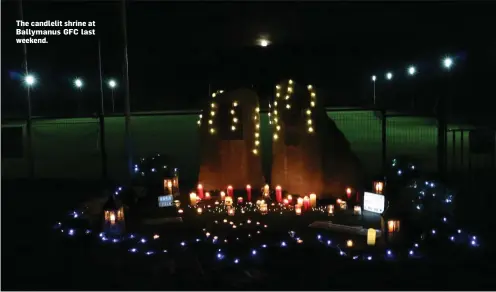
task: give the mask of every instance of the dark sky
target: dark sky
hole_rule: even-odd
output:
[[[328,105],[358,104],[371,96],[370,74],[383,75],[386,70],[394,70],[399,78],[410,63],[417,64],[422,75],[414,86],[423,87],[436,83],[437,88],[458,82],[442,80],[439,66],[441,57],[448,53],[457,58],[458,79],[462,74],[466,89],[457,92],[474,92],[474,88],[480,91],[483,78],[490,81],[495,72],[488,65],[495,65],[495,5],[488,2],[375,2],[208,2],[150,2],[141,1],[128,3],[128,23],[130,85],[132,110],[197,108],[205,101],[210,83],[213,89],[253,85],[263,100],[267,98],[278,80],[290,77],[302,83],[312,83],[324,93]],[[99,96],[97,45],[98,38],[102,43],[103,70],[105,77],[123,78],[123,39],[121,19],[121,1],[103,2],[24,1],[24,17],[26,21],[55,20],[96,21],[97,37],[85,36],[53,36],[48,38],[50,44],[28,45],[28,65],[41,79],[33,94],[34,111],[40,114],[69,111],[74,100],[83,98],[87,104],[97,104]],[[19,6],[17,1],[2,1],[2,112],[23,110],[24,104],[24,93],[19,81],[22,61],[22,46],[15,43],[15,20],[19,19]],[[84,78],[86,85],[83,94],[78,94],[71,86],[71,81],[76,75]],[[254,42],[262,34],[268,35],[273,44],[266,48],[257,47]],[[122,108],[122,88],[116,91],[118,108]],[[398,78],[397,89],[403,86]]]

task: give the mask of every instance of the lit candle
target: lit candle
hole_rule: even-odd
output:
[[[268,195],[269,197],[270,192],[270,188],[268,184],[266,184],[263,188],[263,196],[267,197]]]
[[[204,192],[202,184],[198,184],[197,188],[197,192],[199,199],[203,199],[204,197]]]
[[[301,207],[303,204],[303,198],[298,198],[297,200],[297,204],[295,205],[299,205]]]
[[[200,216],[201,215],[203,211],[202,208],[197,208],[197,212]]]
[[[248,202],[251,202],[252,196],[251,185],[247,185],[246,187],[247,199]]]
[[[164,189],[166,192],[166,194],[172,194],[172,181],[169,179],[164,179]]]
[[[261,213],[265,215],[266,214],[268,213],[268,207],[266,203],[261,203],[263,204],[260,204],[259,208]]]
[[[230,216],[234,216],[235,214],[235,209],[233,208],[229,208],[228,211],[228,215]]]
[[[232,206],[233,201],[232,198],[233,197],[226,197],[225,200],[225,205],[228,206]]]
[[[346,187],[346,192],[347,198],[350,198],[351,197],[352,189],[348,187],[347,189]]]
[[[282,202],[282,190],[281,186],[277,185],[279,186],[276,186],[276,200],[278,203]]]
[[[110,224],[113,225],[115,224],[116,218],[115,214],[112,212],[110,215]]]
[[[347,202],[345,201],[341,201],[340,204],[340,209],[345,210],[347,209]]]
[[[256,202],[256,206],[259,207],[262,202],[262,200],[257,200]]]
[[[316,207],[317,203],[316,205],[316,194],[312,193],[309,198],[310,198],[310,203],[311,207]]]
[[[227,188],[227,196],[228,196],[232,198],[233,196],[233,188],[230,184]]]
[[[305,211],[309,209],[310,205],[310,200],[308,196],[305,196],[303,199],[303,208]]]
[[[289,204],[293,203],[292,202],[292,196],[290,195],[288,195],[287,198]]]
[[[283,202],[283,204],[287,206],[289,204],[289,200],[288,199],[284,199]]]
[[[221,190],[220,195],[221,200],[225,200],[226,193],[223,191],[222,192]]]
[[[191,205],[196,205],[197,203],[197,197],[196,193],[190,193],[190,199]]]
[[[346,244],[348,248],[349,246],[350,248],[353,247],[353,241],[352,240],[348,240]]]
[[[382,194],[384,186],[384,183],[379,181],[374,183],[374,187],[377,194]]]
[[[179,208],[181,204],[182,203],[178,200],[174,200],[174,203],[177,208]]]
[[[210,200],[211,198],[211,196],[209,192],[206,192],[205,194],[205,198],[206,200]]]
[[[334,205],[328,205],[327,209],[328,213],[328,215],[333,215],[334,213]]]
[[[375,245],[376,241],[376,235],[377,237],[376,230],[372,228],[369,228],[367,234],[367,244],[371,246]]]
[[[354,206],[354,214],[357,215],[361,215],[362,211],[361,213],[362,209],[361,211],[361,206]]]
[[[301,215],[301,210],[302,212],[301,205],[296,205],[295,208],[295,214],[297,215]]]
[[[178,209],[178,214],[183,214],[183,210],[182,209]]]
[[[242,197],[238,197],[237,199],[237,203],[240,204],[244,203],[243,202],[243,198]]]

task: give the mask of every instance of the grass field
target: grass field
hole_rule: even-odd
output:
[[[101,164],[100,153],[97,147],[98,133],[98,120],[93,118],[36,120],[33,124],[33,136],[36,178],[99,178],[101,174]],[[175,158],[184,180],[195,181],[199,167],[198,163],[200,143],[198,138],[197,115],[155,115],[133,116],[131,120],[131,132],[133,143],[133,153],[137,158],[157,153],[163,153]],[[407,155],[413,158],[428,172],[436,172],[437,125],[434,119],[405,116],[404,117],[387,117],[387,155],[389,159],[399,155]],[[330,116],[349,141],[353,150],[360,159],[370,175],[375,175],[381,172],[381,120],[370,110],[348,110],[327,111]],[[126,169],[124,141],[124,117],[109,117],[105,119],[109,174],[113,178],[118,179],[124,176]],[[2,159],[2,177],[7,178],[25,177],[27,173],[27,161],[20,159]],[[262,156],[265,174],[270,174],[271,153],[270,132],[267,114],[262,114]],[[452,133],[448,133],[448,166],[466,167],[468,163],[468,132],[465,132],[463,141],[464,147],[464,165],[459,165],[461,142],[460,133],[455,142],[456,156],[454,162],[452,152]],[[472,166],[476,167],[488,161],[486,156],[478,157],[472,156]],[[457,128],[462,126],[450,124],[449,128]],[[13,126],[7,123],[1,126]]]

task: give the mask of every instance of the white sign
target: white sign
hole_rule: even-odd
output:
[[[375,213],[381,214],[384,212],[385,204],[385,197],[382,195],[368,192],[364,192],[364,210],[369,211]]]
[[[158,206],[161,207],[172,207],[173,205],[173,195],[167,195],[163,196],[159,196],[158,199]]]

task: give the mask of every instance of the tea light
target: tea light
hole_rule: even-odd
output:
[[[220,195],[221,200],[224,200],[226,196],[226,194],[223,190],[222,192],[221,190]]]
[[[228,196],[232,198],[233,196],[233,188],[230,184],[227,188],[227,196]]]
[[[317,203],[316,205],[316,194],[312,193],[312,195],[311,193],[309,197],[310,199],[310,206],[312,207],[316,207]]]
[[[184,211],[182,209],[178,209],[178,214],[183,214]]]
[[[203,211],[202,208],[197,208],[197,211],[198,215],[201,215]]]
[[[298,198],[297,200],[297,204],[296,205],[302,206],[303,204],[303,198]]]
[[[268,207],[266,203],[261,203],[263,204],[260,204],[259,208],[261,213],[265,215],[266,214],[268,213]]]
[[[199,198],[202,199],[204,198],[204,192],[202,184],[198,184],[197,189],[197,193]]]
[[[278,203],[282,202],[282,190],[281,186],[277,185],[279,186],[276,186],[276,200]]]
[[[249,183],[246,187],[247,199],[248,202],[250,202],[252,198],[251,184],[250,186]]]
[[[361,215],[362,213],[362,211],[361,206],[354,206],[354,214],[357,215]]]
[[[178,209],[180,207],[181,203],[179,200],[174,200],[174,204]]]
[[[327,209],[328,215],[333,215],[334,213],[334,205],[328,205]]]
[[[346,243],[347,247],[351,247],[349,248],[353,247],[353,241],[352,240],[348,240]]]
[[[197,197],[196,193],[190,193],[190,199],[191,205],[196,205],[197,203]]]
[[[341,201],[339,205],[340,205],[340,209],[345,210],[347,209],[347,202],[345,201]]]
[[[243,202],[243,197],[238,197],[237,199],[237,203],[240,204],[244,203]]]
[[[206,192],[205,194],[205,198],[206,200],[210,200],[211,198],[211,196],[209,192]]]
[[[234,216],[235,214],[235,209],[233,208],[229,208],[228,211],[228,215],[230,216]]]
[[[301,205],[296,205],[295,208],[295,214],[297,215],[301,215],[302,209],[301,210]]]

